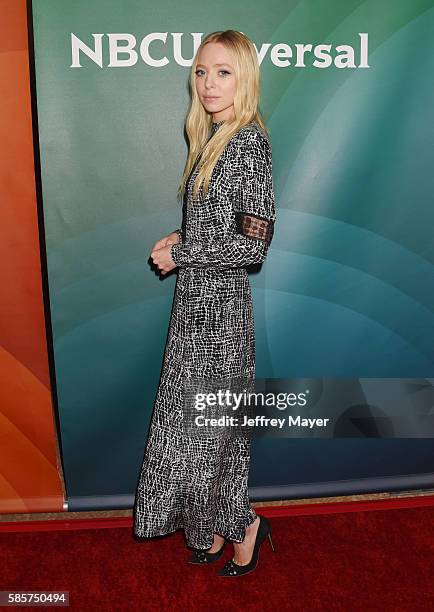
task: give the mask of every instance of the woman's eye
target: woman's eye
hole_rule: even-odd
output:
[[[197,76],[201,76],[201,73],[205,72],[201,69],[197,69],[195,72],[195,73]],[[220,70],[219,72],[224,74],[225,75],[230,74],[230,72],[226,70]]]

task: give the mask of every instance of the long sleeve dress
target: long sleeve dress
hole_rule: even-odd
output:
[[[134,533],[139,538],[166,534],[183,527],[189,547],[208,550],[213,544],[213,534],[217,533],[235,542],[243,542],[247,528],[257,517],[249,502],[248,481],[250,454],[250,440],[247,436],[217,437],[188,436],[183,428],[184,383],[188,377],[243,377],[248,381],[255,381],[255,340],[252,296],[246,266],[264,261],[273,235],[275,218],[271,146],[267,135],[255,121],[243,127],[231,138],[214,167],[206,198],[201,189],[194,199],[191,186],[198,172],[197,163],[187,181],[180,243],[171,246],[172,259],[179,269],[162,370],[134,505]],[[221,127],[221,121],[212,123],[210,138]]]

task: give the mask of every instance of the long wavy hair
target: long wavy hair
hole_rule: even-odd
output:
[[[256,50],[249,38],[241,32],[233,30],[211,32],[202,41],[196,52],[192,65],[189,82],[191,93],[191,104],[186,120],[186,130],[189,142],[189,151],[180,185],[178,189],[178,195],[183,198],[187,180],[196,161],[200,155],[199,170],[193,186],[193,196],[196,197],[201,187],[206,197],[212,172],[218,159],[232,136],[242,127],[252,121],[256,121],[261,128],[268,134],[264,121],[259,110],[260,84],[260,70]],[[211,139],[210,136],[213,119],[211,114],[205,110],[197,94],[195,81],[198,57],[200,50],[207,44],[216,42],[223,44],[231,55],[236,81],[236,92],[234,98],[234,112],[235,118],[231,121],[225,121]]]

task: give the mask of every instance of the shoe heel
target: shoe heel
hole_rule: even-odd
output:
[[[276,551],[272,538],[272,533],[271,526],[268,520],[264,517],[262,517],[261,520],[263,523],[266,529],[266,534],[268,538],[271,548],[273,552],[277,552]]]
[[[273,552],[276,552],[273,541],[272,542],[271,532],[269,532],[268,535],[268,537],[270,544],[271,547]]]

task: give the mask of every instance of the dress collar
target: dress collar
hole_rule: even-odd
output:
[[[216,122],[212,122],[211,127],[212,133],[215,133],[224,122],[224,120]]]

